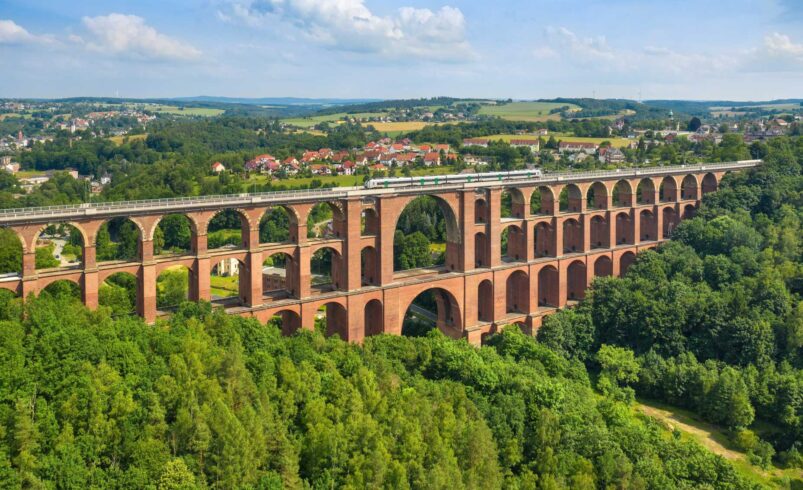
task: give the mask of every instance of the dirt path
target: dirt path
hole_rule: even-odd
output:
[[[673,430],[676,428],[681,431],[693,435],[698,442],[711,451],[730,460],[739,460],[746,461],[746,457],[743,453],[729,449],[716,440],[720,437],[720,430],[704,422],[693,420],[686,416],[678,414],[668,410],[644,404],[640,402],[637,408],[643,413],[649,416],[660,420]]]

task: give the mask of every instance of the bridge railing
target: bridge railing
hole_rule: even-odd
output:
[[[392,193],[394,189],[369,190],[362,187],[333,187],[324,189],[306,190],[290,190],[269,192],[185,197],[94,203],[22,208],[13,208],[0,210],[0,223],[6,223],[28,218],[39,221],[51,218],[62,218],[67,219],[103,213],[125,212],[138,213],[159,209],[176,209],[218,206],[232,206],[276,202],[291,202],[299,200],[344,198],[350,195],[380,195]],[[647,167],[583,172],[563,172],[546,174],[541,177],[505,182],[479,182],[468,184],[423,186],[404,189],[405,191],[420,192],[424,190],[504,186],[513,183],[519,184],[538,183],[553,183],[571,180],[587,180],[596,178],[652,176],[688,172],[714,171],[755,167],[760,164],[762,160],[743,160],[745,161],[684,165]]]

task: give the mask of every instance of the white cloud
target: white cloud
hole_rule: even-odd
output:
[[[764,37],[763,46],[756,51],[754,61],[758,62],[759,66],[781,70],[788,69],[803,69],[803,44],[796,43],[787,35],[775,32]]]
[[[423,59],[463,61],[474,56],[465,36],[465,20],[459,8],[445,6],[435,11],[425,8],[401,7],[392,15],[384,16],[376,15],[364,4],[364,0],[232,0],[226,11],[218,13],[222,20],[237,20],[251,26],[263,26],[280,27],[282,22],[288,22],[315,42],[333,49],[355,52],[374,53],[389,57],[412,56]]]
[[[616,61],[619,55],[609,46],[604,36],[581,38],[565,27],[553,27],[551,26],[546,28],[546,39],[551,48],[559,52],[563,52],[577,59],[589,61]]]
[[[85,17],[81,20],[89,35],[87,38],[76,36],[70,36],[72,41],[83,44],[87,49],[98,52],[143,59],[168,60],[192,60],[201,57],[201,52],[193,46],[158,32],[152,27],[146,24],[143,18],[133,15],[127,15],[115,13],[103,16]]]
[[[24,28],[16,23],[12,20],[0,20],[0,44],[24,44],[40,42],[46,42],[47,38],[43,36],[37,36],[33,35]]]

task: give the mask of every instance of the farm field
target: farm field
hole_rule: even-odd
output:
[[[152,105],[145,107],[150,110],[169,114],[191,116],[201,116],[210,117],[217,116],[224,113],[225,111],[221,109],[208,108],[190,107],[182,108],[177,106],[161,105]]]
[[[555,120],[560,119],[560,114],[549,114],[549,110],[565,106],[578,109],[580,107],[573,104],[545,102],[512,102],[512,103],[501,105],[483,105],[480,109],[479,114],[485,115],[496,116],[506,120],[531,122],[544,121],[551,119]]]
[[[14,118],[30,119],[32,117],[31,114],[23,113],[25,114],[15,113],[3,113],[5,114],[0,114],[0,121],[9,118],[9,119]]]
[[[558,133],[550,133],[542,139],[547,140],[553,136],[556,140],[568,142],[589,142],[599,144],[604,141],[609,141],[612,146],[620,148],[628,146],[632,140],[626,138],[612,137],[605,138],[585,137],[580,137]],[[525,139],[538,138],[533,135],[501,134],[486,136],[484,137],[493,140],[501,140],[507,142],[513,139]]]
[[[345,116],[361,118],[378,117],[388,114],[385,112],[378,112],[356,113],[351,114],[344,112],[334,114],[315,116],[289,118],[281,120],[288,124],[304,128],[310,128],[322,122],[337,123],[343,120]]]
[[[132,142],[139,140],[143,140],[147,138],[147,134],[137,134],[133,135],[122,135],[109,137],[108,139],[118,145],[123,144],[126,139]]]

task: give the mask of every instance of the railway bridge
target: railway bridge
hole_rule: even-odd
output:
[[[179,265],[189,269],[189,299],[213,300],[210,278],[212,267],[224,260],[236,260],[239,266],[239,297],[219,302],[229,313],[254,317],[264,322],[280,317],[284,333],[314,326],[316,315],[326,314],[327,334],[337,334],[350,342],[383,332],[400,335],[405,315],[418,295],[431,290],[437,306],[437,325],[446,334],[478,344],[483,336],[506,324],[517,324],[532,334],[545,315],[581,298],[594,276],[623,274],[639,252],[665,241],[680,220],[694,215],[704,194],[715,191],[725,173],[758,166],[759,160],[734,162],[548,174],[540,178],[373,189],[357,187],[12,209],[0,212],[0,225],[14,231],[22,243],[22,273],[0,277],[0,286],[26,298],[63,279],[79,285],[84,303],[91,308],[98,307],[99,287],[108,277],[121,272],[136,277],[136,312],[151,323],[162,313],[157,307],[157,278],[161,272]],[[393,246],[397,222],[406,205],[421,195],[433,196],[446,220],[445,264],[438,267],[394,272]],[[82,235],[82,263],[43,270],[36,267],[36,244],[46,226],[68,223]],[[103,223],[121,216],[133,221],[139,234],[136,260],[97,261],[96,240]],[[153,247],[158,223],[169,214],[184,214],[191,224],[191,249],[184,253],[156,254]],[[208,226],[212,217],[225,210],[234,210],[242,223],[240,245],[209,249]],[[260,243],[259,225],[267,211],[282,207],[289,217],[289,239],[280,243]],[[327,202],[333,213],[331,232],[323,238],[308,238],[307,219],[314,205]],[[313,285],[311,270],[312,255],[325,247],[331,251],[331,283],[324,288]],[[263,279],[264,258],[283,256],[286,273],[279,287],[271,289]]]

